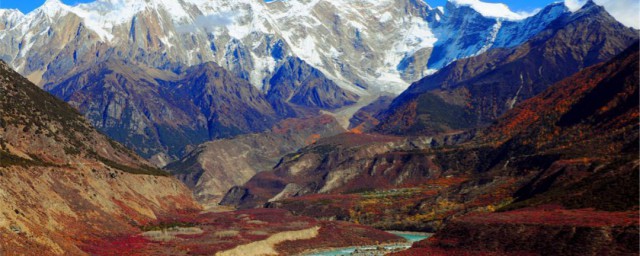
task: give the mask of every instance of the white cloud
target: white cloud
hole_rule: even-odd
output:
[[[529,17],[534,15],[538,13],[543,8],[537,8],[531,11],[521,11],[515,12],[519,15],[523,17]]]
[[[486,17],[490,17],[503,18],[511,20],[519,20],[525,18],[525,17],[511,11],[507,5],[500,3],[489,3],[483,2],[479,0],[450,0],[451,3],[457,6],[468,6],[476,11],[482,15]]]
[[[595,3],[602,6],[614,17],[619,21],[625,25],[633,27],[637,29],[640,28],[640,4],[638,0],[595,0]],[[574,11],[578,9],[584,5],[588,1],[584,0],[565,0],[565,4],[570,10]]]

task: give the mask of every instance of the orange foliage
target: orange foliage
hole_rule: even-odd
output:
[[[315,144],[321,137],[321,135],[319,134],[313,134],[306,138],[305,140],[305,144],[308,145]]]
[[[364,126],[363,128],[364,124],[361,124],[355,127],[348,131],[351,133],[358,134],[362,134],[363,132]]]

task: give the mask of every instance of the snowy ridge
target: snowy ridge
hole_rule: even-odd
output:
[[[451,0],[445,8],[442,22],[433,26],[433,31],[438,40],[435,44],[432,56],[429,62],[429,67],[433,69],[439,69],[456,60],[480,54],[494,48],[506,48],[520,45],[547,27],[550,23],[569,12],[562,2],[553,3],[531,16],[522,19],[512,20],[504,18],[490,18],[478,12],[477,8],[471,8],[467,5],[454,4],[454,1],[477,2],[474,0]],[[457,29],[458,33],[451,33]]]
[[[0,9],[0,30],[10,29],[14,27],[24,16],[24,14],[23,13],[16,9]]]
[[[570,11],[563,3],[559,2],[550,5],[541,10],[535,15],[527,18],[520,22],[504,22],[503,27],[498,33],[495,40],[494,45],[501,47],[511,47],[519,45],[523,43],[533,36],[541,31],[545,28],[552,22],[562,15]]]
[[[496,47],[509,47],[522,43],[546,26],[565,11],[564,7],[541,12],[531,17],[514,13],[506,5],[481,2],[477,0],[450,0],[446,6],[433,8],[422,0],[280,0],[276,1],[250,0],[104,0],[69,6],[57,0],[49,0],[41,7],[27,14],[8,10],[0,10],[0,55],[22,74],[37,79],[50,73],[50,77],[63,76],[75,70],[99,61],[108,53],[131,58],[153,67],[168,67],[176,64],[189,66],[212,61],[248,80],[260,89],[285,56],[296,56],[322,72],[343,88],[361,94],[366,94],[368,90],[400,93],[411,83],[458,59],[473,56]],[[37,56],[42,62],[41,66],[26,61]],[[86,51],[105,48],[101,53]],[[76,57],[74,51],[89,57]],[[18,48],[13,42],[20,42]]]

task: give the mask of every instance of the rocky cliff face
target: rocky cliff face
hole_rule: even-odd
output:
[[[427,65],[433,69],[440,69],[456,60],[478,55],[495,48],[509,48],[520,45],[540,32],[560,17],[569,13],[566,6],[562,3],[554,3],[544,8],[534,15],[522,20],[515,20],[507,18],[495,19],[495,17],[487,16],[470,6],[460,4],[455,1],[448,1],[445,6],[441,21],[434,26],[434,33],[439,40],[435,44]],[[493,10],[499,10],[501,6],[493,6]]]
[[[425,161],[418,165],[425,169],[414,173],[401,175],[396,164],[402,162],[402,157],[398,158],[386,153],[394,150],[405,149],[429,148],[433,140],[429,138],[406,139],[399,137],[363,134],[347,133],[323,139],[314,144],[284,156],[278,165],[274,167],[271,171],[259,173],[242,186],[245,188],[235,188],[230,191],[221,203],[236,205],[245,208],[249,208],[262,205],[268,201],[275,201],[297,196],[318,193],[328,193],[351,192],[366,188],[376,187],[381,189],[407,182],[417,183],[429,176],[430,162],[429,158],[421,158],[415,161]]]
[[[625,49],[638,37],[637,32],[620,24],[601,7],[590,2],[581,9],[573,13],[565,13],[528,41],[518,47],[491,50],[483,54],[454,62],[436,73],[415,83],[395,100],[389,109],[381,113],[377,118],[385,120],[375,129],[382,132],[397,134],[429,134],[469,128],[489,123],[524,100],[532,97],[543,91],[554,83],[586,67],[611,58]],[[544,15],[554,8],[542,12],[537,15]]]
[[[282,101],[309,108],[316,108],[332,110],[355,103],[360,97],[356,94],[342,89],[335,83],[324,76],[319,70],[312,67],[298,58],[289,57],[274,73],[270,79],[266,90],[267,98],[272,101]]]
[[[180,100],[171,93],[171,88],[160,81],[174,81],[179,79],[178,75],[120,61],[110,60],[87,69],[53,87],[45,86],[52,94],[65,101],[82,113],[94,126],[115,140],[120,142],[146,157],[150,157],[157,154],[168,156],[178,154],[183,151],[186,145],[194,145],[209,139],[206,117],[190,101]]]
[[[262,131],[268,129],[282,117],[259,90],[247,82],[237,78],[224,69],[214,63],[207,63],[187,69],[182,78],[174,83],[173,94],[180,99],[192,101],[206,119],[210,139],[227,137],[252,131]]]
[[[217,203],[231,187],[243,184],[260,171],[271,170],[283,156],[300,148],[314,143],[321,138],[332,136],[345,131],[331,116],[324,116],[306,119],[287,119],[277,124],[269,131],[261,133],[243,135],[232,138],[212,141],[201,145],[181,159],[170,164],[165,168],[194,190],[194,194],[199,201],[205,203]]]
[[[131,151],[108,139],[93,128],[70,106],[43,91],[15,72],[6,63],[0,63],[0,207],[0,236],[0,253],[9,255],[42,253],[60,255],[85,253],[77,246],[82,240],[101,235],[111,235],[131,233],[137,230],[137,225],[143,225],[162,216],[175,214],[181,211],[199,210],[188,189],[165,172],[157,169]]]
[[[154,157],[161,166],[188,152],[188,148],[212,139],[228,137],[244,133],[265,131],[280,119],[300,114],[286,103],[275,100],[269,103],[264,94],[244,80],[237,77],[212,62],[192,67],[179,74],[150,68],[123,61],[109,60],[82,72],[56,85],[50,84],[45,87],[58,97],[68,102],[82,113],[99,129],[147,158]]]

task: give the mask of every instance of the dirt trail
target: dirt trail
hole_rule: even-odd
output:
[[[175,227],[170,229],[162,230],[157,230],[144,232],[143,235],[145,238],[155,241],[168,241],[176,239],[177,235],[195,235],[202,234],[203,230],[197,227]]]
[[[277,233],[264,240],[258,241],[243,245],[240,245],[230,250],[221,252],[214,254],[217,256],[231,256],[254,255],[278,255],[278,252],[274,248],[276,244],[286,241],[308,239],[318,236],[320,227],[316,226],[308,229],[293,231],[288,231]]]

